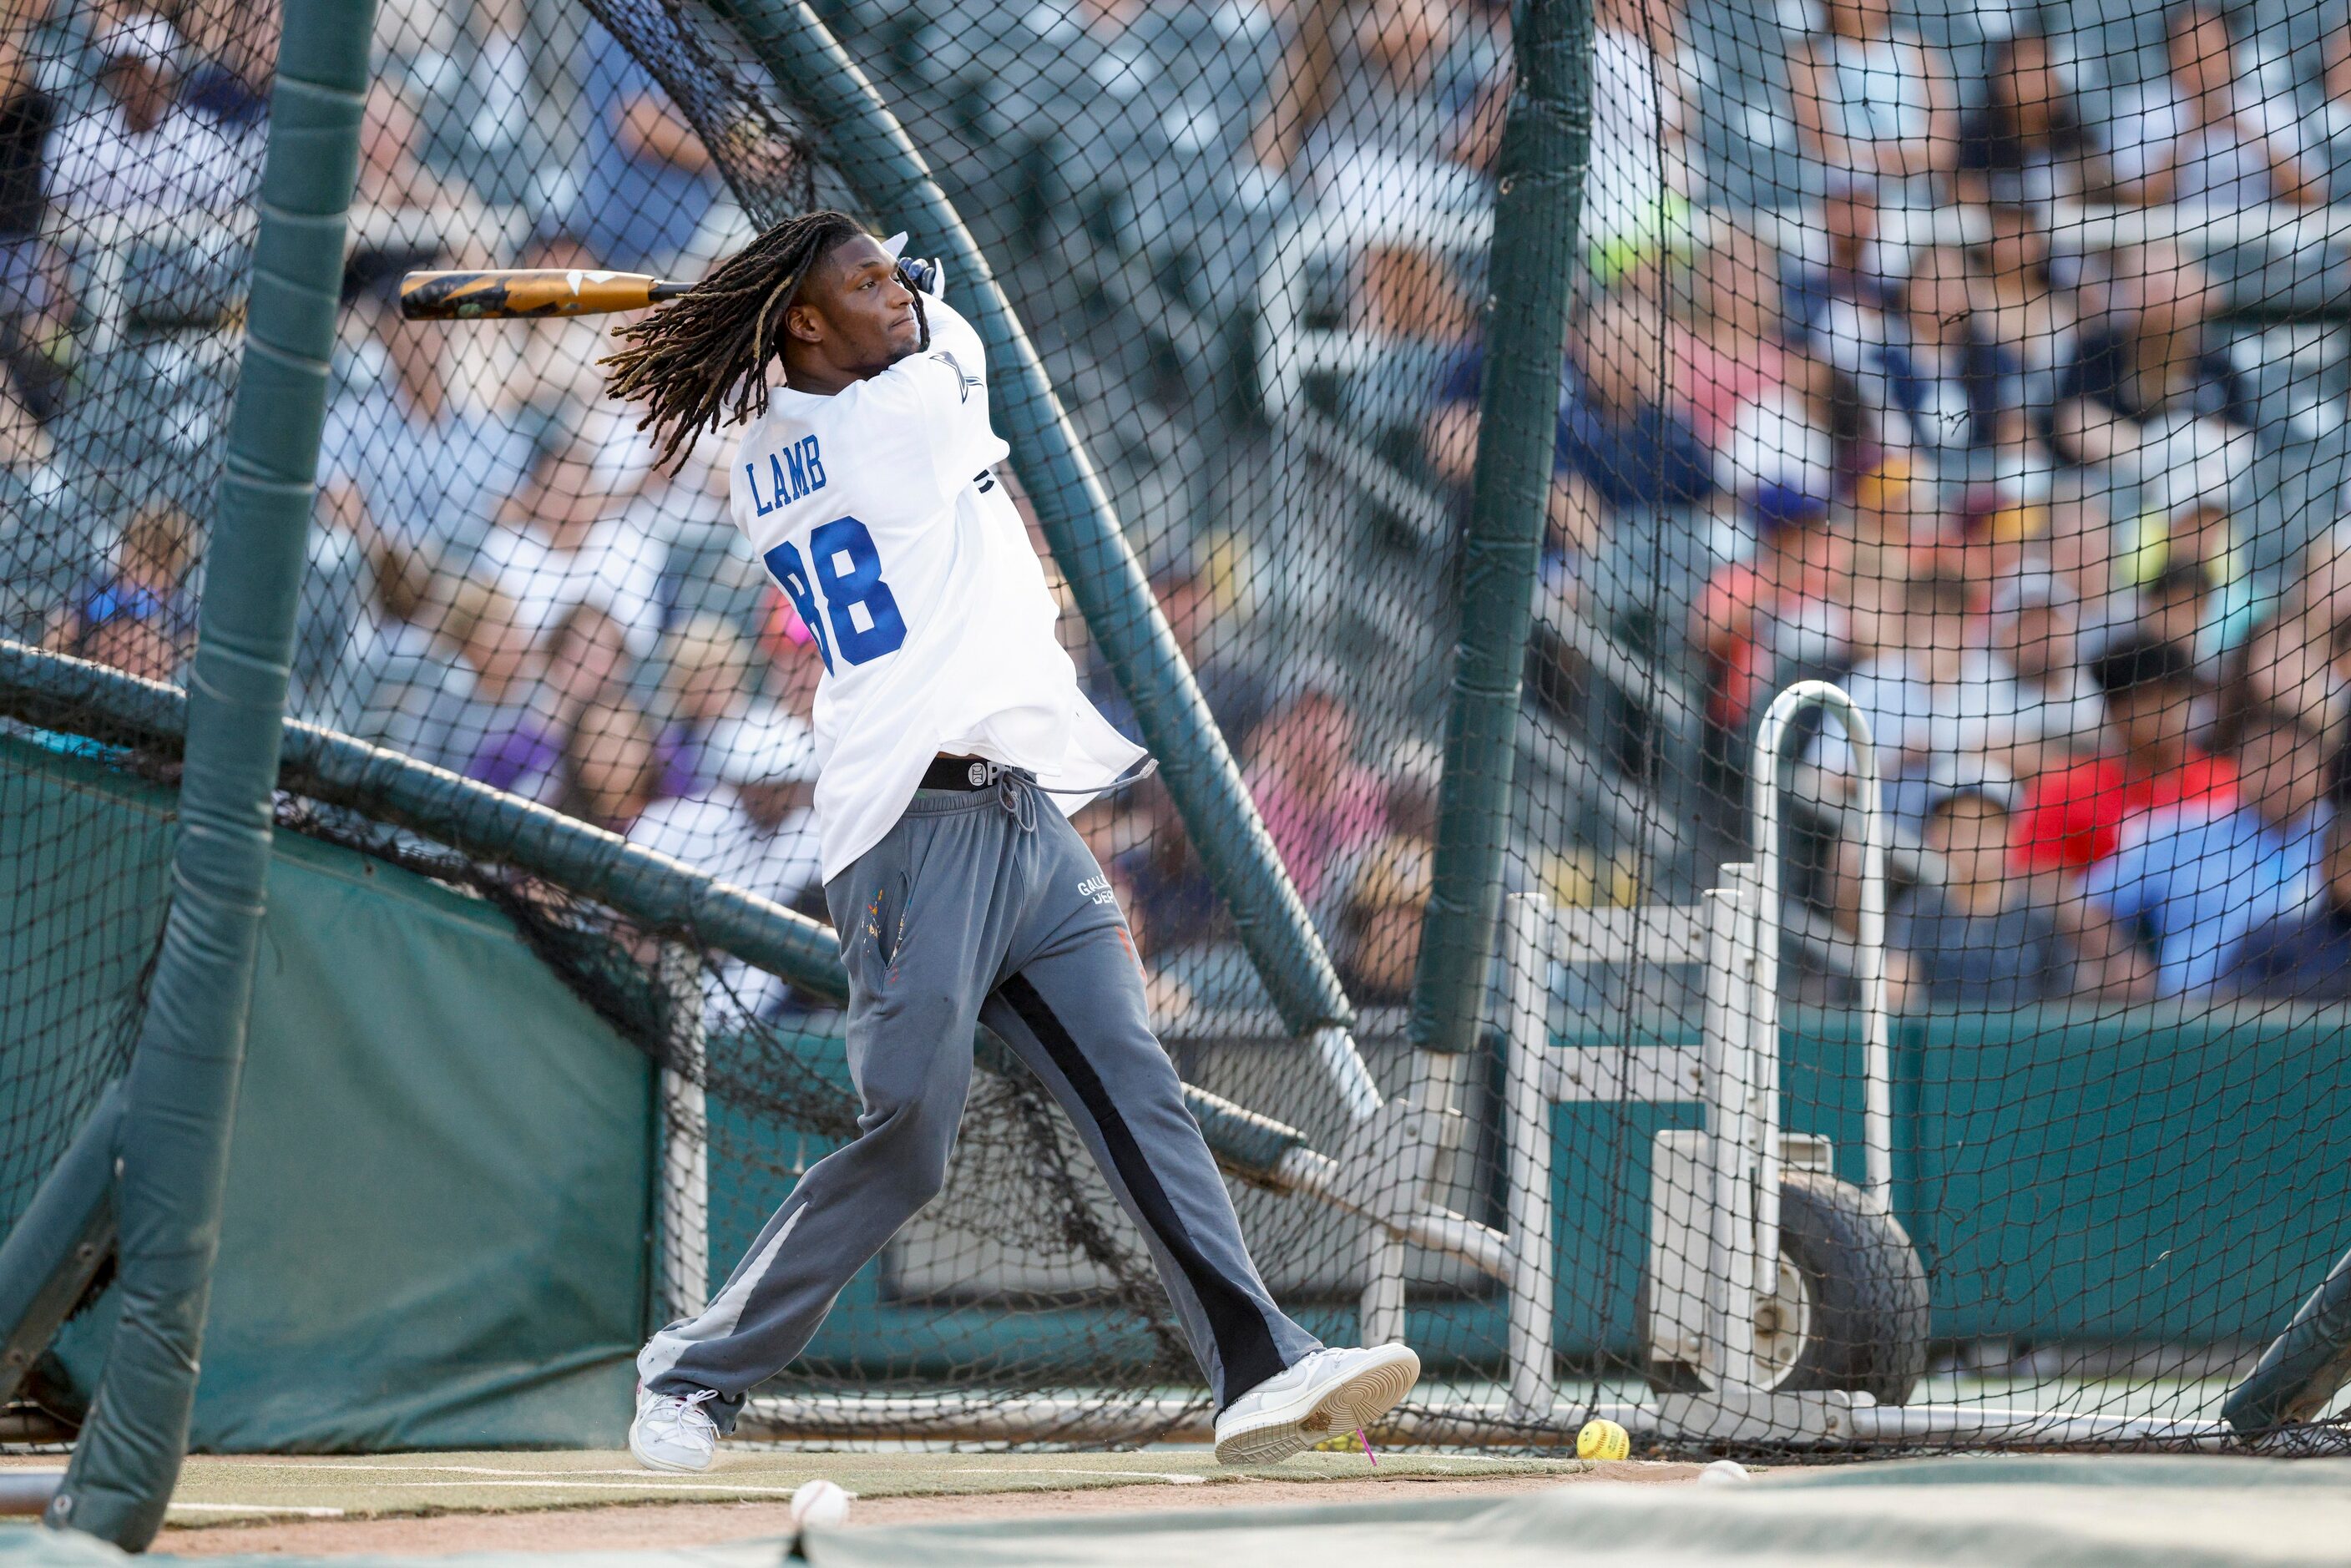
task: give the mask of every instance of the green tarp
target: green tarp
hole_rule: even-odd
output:
[[[172,844],[170,821],[160,808],[128,809],[121,777],[20,739],[0,737],[0,1229],[11,1225],[51,1165],[62,1153],[128,1049],[138,975],[160,930]]]
[[[488,906],[357,854],[283,833],[278,835],[193,1436],[197,1449],[297,1450],[617,1445],[623,1437],[646,1309],[653,1155],[649,1064],[552,976]],[[168,854],[170,795],[109,778],[92,789],[89,765],[57,758],[44,774],[120,829],[116,840]],[[69,1329],[59,1354],[86,1384],[110,1322],[105,1303]],[[135,941],[137,922],[107,928]]]

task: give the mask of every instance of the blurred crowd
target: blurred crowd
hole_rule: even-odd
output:
[[[1596,0],[1593,115],[1571,344],[1560,376],[1536,703],[1593,688],[1586,645],[1562,629],[1611,615],[1608,584],[1641,528],[1677,529],[1696,561],[1654,652],[1701,685],[1716,804],[1731,817],[1759,706],[1796,677],[1838,677],[1871,718],[1896,845],[1897,984],[1916,1005],[2337,991],[2351,946],[2351,854],[2332,805],[2351,718],[2351,532],[2324,523],[2283,538],[2261,509],[2262,461],[2304,434],[2271,408],[2207,262],[2153,220],[2082,238],[2084,214],[2244,214],[2256,230],[2351,191],[2351,26],[2339,14],[2292,49],[2202,0],[2146,14],[2153,67],[2128,78],[2020,8],[1997,33],[1932,42],[1879,0],[1825,0],[1807,29],[1630,0]],[[713,447],[671,474],[600,386],[610,322],[419,325],[398,319],[395,284],[407,267],[474,262],[695,274],[748,231],[691,120],[621,44],[575,16],[558,30],[518,0],[385,0],[378,43],[294,698],[301,715],[527,796],[819,915],[812,827],[814,647],[733,533]],[[1061,185],[1113,190],[1165,223],[1490,210],[1510,89],[1510,8],[1498,0],[932,0],[904,7],[835,0],[818,7],[906,104],[925,104],[925,148],[966,194],[1026,181],[986,210],[1000,225]],[[140,228],[249,205],[260,168],[276,26],[265,6],[29,0],[0,25],[0,511],[106,513],[55,592],[12,600],[16,632],[141,675],[174,679],[192,644],[203,548],[202,502],[82,486],[75,400],[185,345],[131,320],[104,329],[88,255]],[[1144,544],[1154,589],[1355,998],[1380,1006],[1409,994],[1435,834],[1435,747],[1367,720],[1363,675],[1252,627],[1279,517],[1234,529],[1162,529]],[[1479,442],[1478,259],[1440,245],[1381,238],[1349,258],[1340,324],[1376,349],[1334,405],[1382,438],[1381,453],[1462,514]],[[1164,789],[1150,785],[1081,819],[1133,920],[1164,1011],[1249,1002],[1256,995]],[[1821,845],[1803,894],[1849,936],[1856,920],[1855,756],[1832,726],[1801,757]],[[1545,846],[1551,890],[1591,902],[1644,896],[1643,873],[1597,852]],[[1065,637],[1106,712],[1133,722],[1072,612]],[[1792,172],[1771,193],[1731,189],[1768,151]]]
[[[2001,1008],[2079,995],[2129,1000],[2248,995],[2338,998],[2351,885],[2334,873],[2351,631],[2333,584],[2346,538],[2335,493],[2288,517],[2263,497],[2313,434],[2263,402],[2210,271],[2167,233],[2235,213],[2263,240],[2339,184],[2320,130],[2351,107],[2351,28],[2332,21],[2313,82],[2280,80],[2241,13],[2190,0],[2161,13],[2164,72],[2093,116],[2071,94],[2058,46],[2022,14],[1981,52],[1980,95],[1970,103],[1949,60],[1874,0],[1828,0],[1819,30],[1788,55],[1793,122],[1823,192],[1801,227],[1722,211],[1678,214],[1671,173],[1654,202],[1603,205],[1561,382],[1554,464],[1552,591],[1562,619],[1579,615],[1626,518],[1664,507],[1721,541],[1691,583],[1686,630],[1703,685],[1719,808],[1737,814],[1760,705],[1800,677],[1836,679],[1868,719],[1894,847],[1893,976],[1906,1004]],[[1798,758],[1815,861],[1801,892],[1844,938],[1858,934],[1862,768],[1834,719]],[[1470,344],[1426,418],[1429,466],[1457,486],[1470,481],[1479,366]],[[1600,26],[1657,56],[1659,80],[1690,79],[1671,29],[1603,8]],[[2087,215],[2105,219],[2101,244],[2082,242]]]

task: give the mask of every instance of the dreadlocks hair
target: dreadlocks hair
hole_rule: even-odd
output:
[[[647,406],[637,428],[653,430],[660,444],[658,463],[680,465],[700,431],[756,417],[768,407],[767,367],[781,354],[784,316],[812,267],[838,245],[869,232],[855,218],[838,211],[820,210],[784,219],[768,228],[687,293],[619,331],[625,346],[603,361],[609,394]],[[916,289],[915,308],[923,343],[928,346],[928,324]]]

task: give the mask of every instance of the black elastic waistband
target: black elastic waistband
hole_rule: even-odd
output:
[[[1031,777],[1023,770],[1011,768],[979,758],[942,755],[934,758],[921,779],[920,789],[975,792],[992,787],[1007,772],[1020,777]]]

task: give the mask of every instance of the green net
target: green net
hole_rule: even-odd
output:
[[[1329,1340],[1409,1338],[1429,1368],[1398,1429],[1431,1441],[1557,1442],[1597,1412],[1667,1445],[2211,1444],[2228,1386],[2351,1239],[2351,1195],[2327,1137],[2351,1106],[2340,1010],[2351,968],[2351,862],[2336,815],[2351,665],[2341,581],[2346,377],[2335,197],[2351,173],[2351,30],[2319,0],[1994,8],[1599,0],[1573,26],[1590,134],[1578,196],[1569,327],[1549,427],[1536,570],[1497,592],[1471,559],[1487,354],[1552,331],[1489,284],[1519,13],[1492,0],[829,0],[814,6],[963,217],[1028,334],[1358,1017],[1310,1040],[1285,1022],[1171,790],[1146,779],[1076,819],[1130,923],[1157,1026],[1187,1083],[1285,1124],[1312,1157],[1233,1170],[1240,1219],[1274,1294]],[[686,0],[385,0],[292,701],[296,716],[543,805],[822,921],[813,801],[822,651],[729,515],[725,430],[667,471],[597,369],[622,319],[404,322],[394,292],[410,268],[528,266],[699,278],[772,221],[820,205],[911,228],[737,23]],[[234,367],[274,27],[263,8],[193,0],[165,18],[57,3],[0,35],[0,630],[20,641],[166,682],[184,665]],[[807,1354],[753,1401],[747,1431],[1109,1444],[1196,1431],[1208,1401],[1141,1240],[1044,1088],[987,1043],[947,1187],[855,1282]],[[403,827],[365,794],[290,792],[280,818],[497,900],[552,966],[664,1067],[662,1239],[668,1304],[704,1301],[806,1167],[852,1133],[857,1103],[830,993],[746,965],[689,920],[651,923]],[[168,757],[48,709],[0,758],[8,936],[0,975],[0,1223],[14,1218],[126,1050],[162,904],[37,775],[56,747],[168,776]],[[1509,778],[1506,821],[1446,816],[1444,748],[1463,603],[1532,601],[1516,710],[1469,768]],[[1492,959],[1442,1022],[1465,1052],[1416,1051],[1409,1018],[1438,852],[1499,831]],[[1076,604],[1110,588],[1051,566],[1064,644],[1102,713],[1139,735],[1135,700]],[[1353,1061],[1395,1108],[1368,1114]]]

